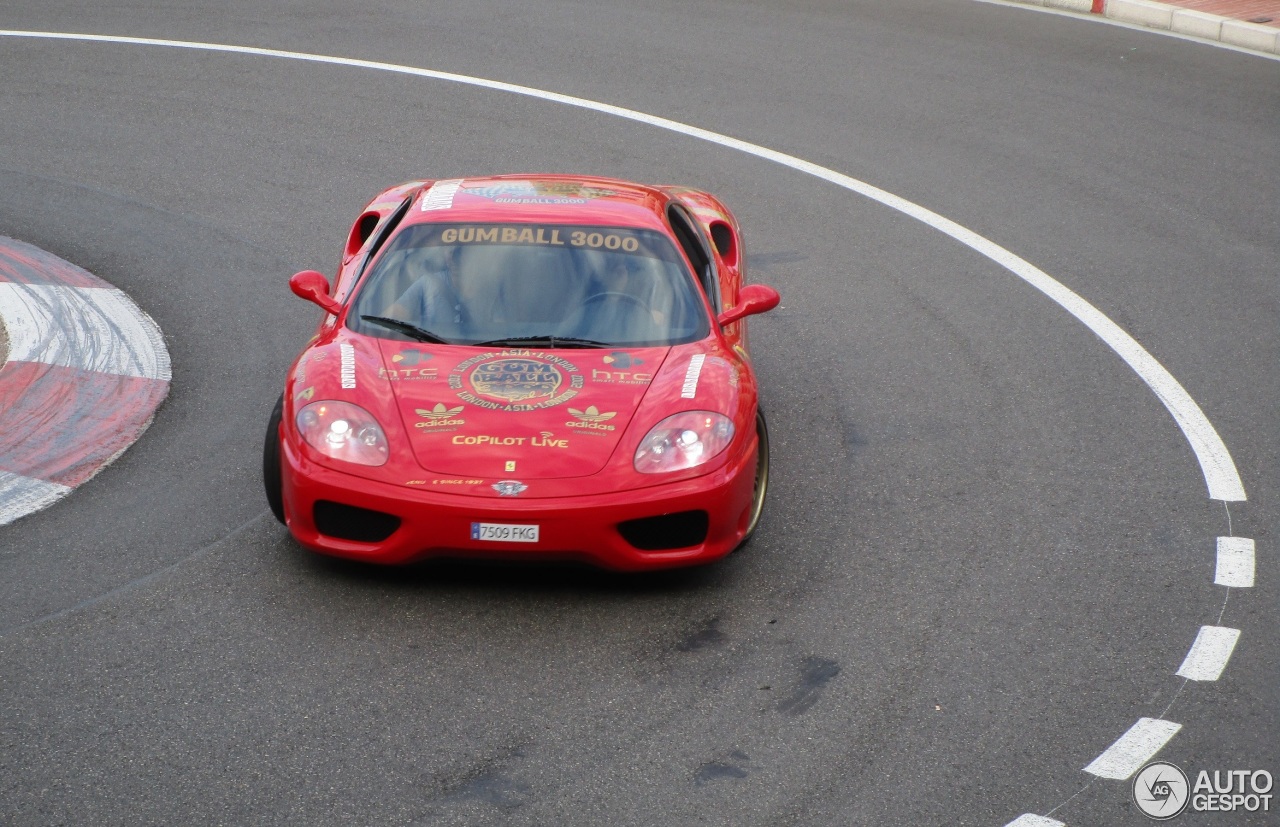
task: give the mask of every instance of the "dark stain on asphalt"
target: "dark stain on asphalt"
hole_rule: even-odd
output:
[[[823,689],[840,671],[840,665],[832,660],[816,656],[805,657],[801,670],[799,685],[791,695],[778,703],[778,710],[783,713],[794,716],[802,715],[815,705],[820,698]]]
[[[780,251],[768,253],[753,253],[746,259],[749,265],[754,271],[768,273],[775,267],[797,264],[806,260],[809,257],[797,251]]]
[[[852,454],[869,444],[866,436],[855,421],[851,410],[842,410],[840,419],[842,442],[847,451]]]
[[[724,760],[717,760],[705,763],[700,766],[694,777],[695,785],[700,786],[716,780],[745,778],[748,774],[747,770],[738,765],[738,763],[749,761],[749,756],[738,750],[732,750]]]
[[[449,798],[477,800],[504,810],[514,809],[524,804],[531,791],[531,787],[527,784],[508,777],[498,772],[485,772],[471,779],[452,794]]]
[[[705,620],[699,628],[686,636],[678,643],[676,648],[682,652],[690,652],[713,646],[722,645],[727,639],[726,635],[718,629],[720,619],[719,615],[713,615]]]
[[[495,755],[482,758],[469,765],[454,772],[438,775],[428,783],[428,799],[443,803],[469,801],[484,803],[502,810],[512,810],[526,803],[532,792],[531,786],[512,777],[503,766],[525,756],[524,746],[513,746]]]

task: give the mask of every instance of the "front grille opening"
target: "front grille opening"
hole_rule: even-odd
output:
[[[643,551],[655,551],[676,549],[699,545],[705,541],[710,520],[706,511],[697,510],[631,520],[618,524],[618,530],[625,540],[633,546]]]
[[[322,534],[339,539],[361,542],[380,542],[386,539],[397,530],[401,522],[400,518],[390,514],[324,500],[315,502],[313,516],[317,530]]]

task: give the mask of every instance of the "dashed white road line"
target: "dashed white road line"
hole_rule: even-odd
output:
[[[1181,724],[1165,720],[1143,717],[1112,745],[1083,769],[1087,772],[1100,777],[1115,780],[1125,780],[1151,760],[1155,755],[1181,728]]]
[[[1064,823],[1051,818],[1033,814],[1023,814],[1013,821],[1008,823],[1005,827],[1065,827]]]
[[[1202,626],[1190,650],[1176,674],[1194,681],[1215,681],[1219,678],[1227,663],[1241,634],[1240,630],[1224,627]]]
[[[856,193],[920,221],[985,256],[1035,287],[1090,329],[1131,367],[1166,407],[1183,432],[1199,462],[1211,498],[1226,501],[1244,501],[1247,495],[1226,446],[1198,405],[1172,375],[1131,336],[1080,296],[1019,256],[980,235],[928,209],[872,185],[830,169],[778,151],[698,127],[614,105],[500,81],[397,64],[290,51],[202,42],[74,33],[16,30],[0,30],[0,37],[44,39],[161,47],[240,54],[352,67],[436,79],[530,97],[620,117],[730,148],[811,175]]]
[[[1238,537],[1217,537],[1217,558],[1214,584],[1237,588],[1248,588],[1254,586],[1255,570],[1255,544],[1253,539]]]

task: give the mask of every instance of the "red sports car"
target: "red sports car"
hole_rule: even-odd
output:
[[[407,183],[381,192],[352,225],[334,288],[315,270],[296,274],[290,288],[326,311],[317,333],[294,362],[268,428],[264,449],[264,482],[270,507],[301,544],[317,552],[370,562],[402,563],[433,556],[575,559],[618,570],[643,570],[708,562],[728,554],[750,537],[761,515],[769,476],[768,436],[748,353],[745,317],[774,308],[779,294],[765,285],[744,286],[740,226],[719,199],[698,190],[577,176],[523,175]]]

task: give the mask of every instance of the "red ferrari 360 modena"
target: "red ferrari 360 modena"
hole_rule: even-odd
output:
[[[317,552],[376,563],[402,563],[433,556],[581,560],[612,569],[635,571],[708,562],[728,554],[751,536],[761,516],[768,480],[769,442],[748,352],[745,317],[770,310],[780,302],[777,291],[762,285],[744,286],[740,226],[719,199],[698,190],[578,176],[522,175],[412,182],[386,190],[370,203],[349,232],[335,286],[315,270],[293,275],[291,290],[326,311],[317,333],[294,362],[268,428],[264,449],[264,482],[271,509],[301,544]]]

